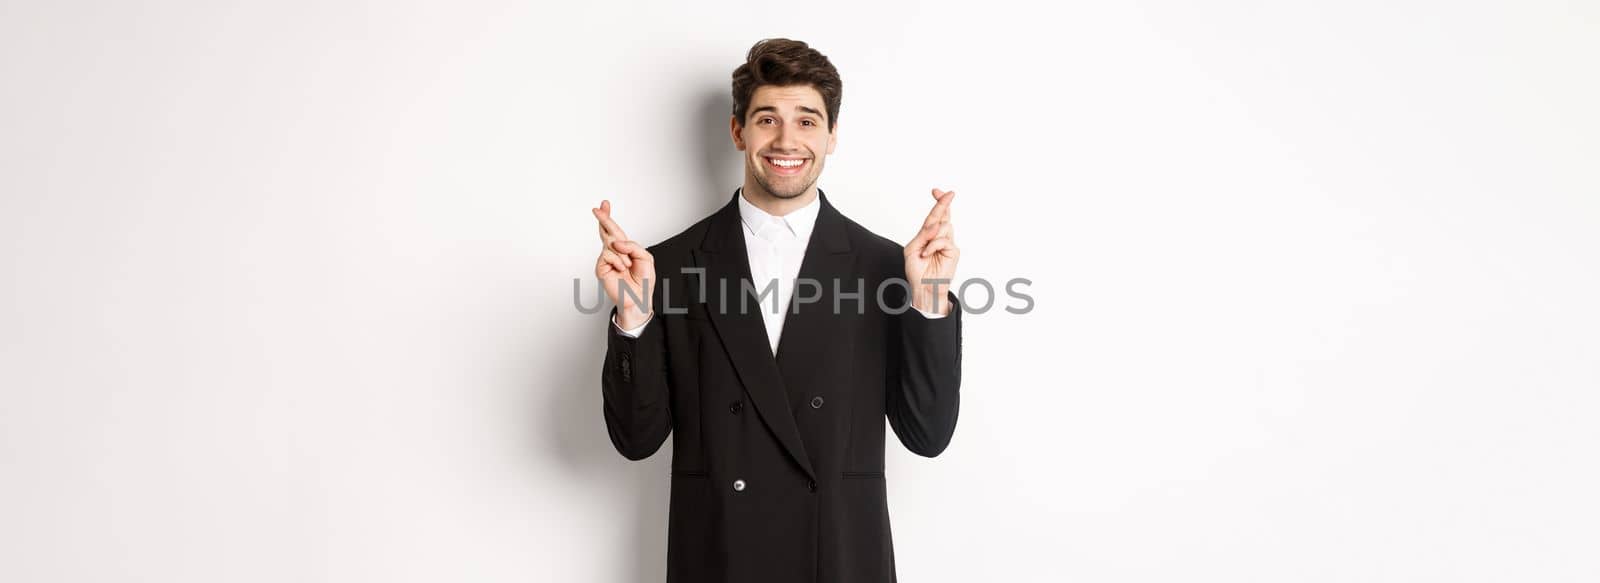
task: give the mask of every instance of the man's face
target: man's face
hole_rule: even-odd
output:
[[[824,166],[825,157],[834,151],[836,132],[829,129],[822,95],[809,85],[789,86],[760,86],[753,94],[744,120],[732,119],[731,127],[733,139],[737,149],[745,153],[747,178],[752,178],[771,195],[780,198],[793,198],[802,195],[814,186]]]

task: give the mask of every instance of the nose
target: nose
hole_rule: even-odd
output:
[[[793,153],[797,150],[798,143],[795,139],[797,132],[792,131],[788,124],[780,124],[776,134],[772,143],[772,148],[782,153]]]

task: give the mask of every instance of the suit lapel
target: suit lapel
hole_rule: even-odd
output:
[[[808,242],[782,332],[776,357],[782,374],[793,390],[797,381],[814,378],[819,370],[828,366],[828,354],[835,354],[841,343],[849,340],[840,327],[846,318],[833,313],[836,281],[842,291],[850,293],[858,289],[855,273],[855,255],[851,249],[843,216],[819,193],[821,205],[811,237]],[[842,302],[841,310],[853,314],[857,311],[857,299]],[[817,301],[802,304],[799,299],[802,293],[820,297]],[[793,402],[804,402],[807,395],[791,394]],[[863,290],[862,303],[871,295],[871,290]],[[816,282],[817,288],[800,282]]]
[[[788,402],[786,385],[771,351],[759,307],[753,296],[745,302],[740,301],[745,294],[743,283],[752,279],[736,200],[731,201],[712,218],[700,249],[694,252],[696,265],[705,269],[706,307],[713,326],[759,416],[793,459],[812,480],[816,477]],[[718,292],[724,284],[728,290],[726,294]]]

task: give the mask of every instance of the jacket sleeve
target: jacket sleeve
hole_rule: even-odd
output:
[[[894,357],[889,364],[887,410],[889,423],[902,443],[912,452],[928,457],[935,457],[945,450],[953,436],[958,416],[961,363],[961,307],[952,292],[946,299],[951,302],[951,314],[943,318],[929,319],[912,308],[894,317],[895,335],[890,340],[890,350]]]
[[[640,460],[648,457],[658,450],[671,431],[670,391],[667,370],[666,320],[660,313],[654,314],[637,339],[622,334],[612,322],[615,312],[613,307],[612,316],[607,318],[607,350],[601,375],[604,418],[612,444],[623,456],[631,460]]]

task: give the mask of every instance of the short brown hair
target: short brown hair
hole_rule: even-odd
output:
[[[746,62],[735,69],[732,75],[733,115],[744,125],[750,101],[757,88],[768,85],[780,86],[809,85],[820,93],[824,101],[829,132],[833,130],[839,112],[842,95],[842,82],[836,69],[826,56],[801,41],[778,38],[758,41],[749,51]]]

